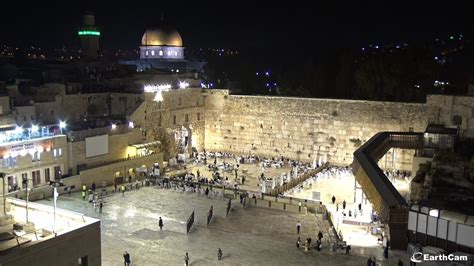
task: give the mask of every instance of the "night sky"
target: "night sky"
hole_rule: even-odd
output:
[[[409,3],[396,6],[380,3],[376,6],[370,4],[345,6],[345,4],[330,7],[314,2],[311,7],[293,2],[286,2],[281,6],[247,4],[239,1],[223,1],[214,4],[190,3],[178,1],[171,1],[167,4],[162,1],[102,1],[92,4],[85,1],[62,1],[59,5],[46,1],[37,1],[33,2],[17,1],[18,3],[3,3],[0,18],[1,43],[26,45],[31,44],[49,48],[78,46],[77,30],[81,23],[81,16],[85,10],[92,10],[96,15],[96,22],[102,29],[101,43],[103,48],[137,48],[143,33],[146,29],[160,22],[160,15],[162,11],[167,23],[175,26],[181,34],[186,47],[205,47],[249,49],[276,52],[289,46],[298,51],[317,51],[328,47],[355,48],[373,43],[422,41],[443,35],[463,33],[467,37],[472,36],[474,25],[471,4],[446,2],[449,6],[434,4],[427,6],[415,6]]]

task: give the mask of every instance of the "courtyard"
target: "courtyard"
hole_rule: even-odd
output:
[[[184,193],[153,187],[144,187],[137,190],[128,191],[123,195],[117,192],[103,197],[104,203],[103,213],[96,212],[91,204],[81,198],[79,193],[72,193],[71,196],[61,195],[57,203],[58,208],[76,211],[101,220],[102,265],[121,265],[123,261],[122,255],[125,250],[131,254],[132,265],[182,265],[185,252],[189,252],[190,265],[336,265],[364,265],[368,256],[375,256],[382,265],[394,265],[400,255],[407,263],[404,253],[398,253],[386,261],[382,261],[382,254],[380,249],[363,248],[353,247],[350,255],[334,253],[328,250],[329,243],[327,235],[328,225],[321,217],[310,213],[306,215],[255,207],[244,208],[236,201],[232,201],[232,210],[226,218],[227,199],[219,198],[211,198],[193,193]],[[295,226],[298,221],[302,223],[301,236],[303,241],[310,236],[315,243],[317,233],[321,230],[324,234],[322,251],[311,250],[307,252],[297,249],[295,245],[297,236]],[[192,211],[195,211],[195,223],[190,233],[186,235],[186,222]],[[206,214],[212,204],[215,216],[207,228],[206,224]],[[222,262],[217,260],[217,248],[222,248],[224,254]],[[164,220],[164,226],[161,232],[158,224],[159,216]],[[51,198],[38,202],[48,205],[53,205]]]

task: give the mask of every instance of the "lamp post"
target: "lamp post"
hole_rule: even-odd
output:
[[[65,121],[60,121],[59,124],[59,126],[61,130],[61,134],[63,134],[63,129],[67,128],[65,127],[67,126]]]
[[[29,221],[28,220],[28,206],[29,196],[28,181],[29,181],[25,176],[22,180],[22,182],[26,187],[26,209],[25,207],[26,211],[26,223],[27,225]]]
[[[56,215],[56,205],[57,199],[59,195],[58,191],[57,190],[58,187],[64,186],[64,185],[61,180],[57,181],[56,180],[54,181],[50,181],[50,186],[54,187],[53,188],[53,196],[54,208],[53,229],[55,225]]]
[[[2,178],[2,180],[3,188],[2,186],[3,192],[3,215],[6,216],[6,203],[5,186],[5,173],[0,173],[0,178]]]

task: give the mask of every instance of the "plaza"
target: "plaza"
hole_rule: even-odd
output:
[[[191,193],[184,193],[153,187],[144,187],[137,190],[128,191],[123,195],[118,192],[109,194],[103,198],[104,203],[103,212],[98,214],[87,200],[82,200],[79,193],[72,193],[71,196],[63,195],[59,197],[57,204],[59,208],[75,211],[101,220],[102,265],[120,265],[123,261],[122,255],[125,250],[131,253],[132,265],[182,265],[185,252],[189,252],[190,265],[310,265],[363,265],[369,255],[377,257],[382,265],[393,265],[400,258],[406,259],[404,253],[397,253],[383,262],[381,249],[353,247],[350,255],[334,253],[328,250],[329,243],[328,234],[329,225],[322,217],[309,213],[305,215],[255,207],[242,208],[238,200],[232,201],[232,210],[226,218],[226,208],[227,200],[219,197],[208,197]],[[319,252],[313,249],[307,252],[302,249],[298,250],[295,245],[297,237],[295,225],[299,220],[302,224],[301,237],[303,241],[310,236],[315,243],[319,230],[323,231],[323,249]],[[186,234],[186,222],[192,211],[195,211],[195,223],[189,234]],[[212,204],[215,216],[206,228],[206,214]],[[217,260],[217,248],[222,248],[224,254],[222,262]],[[159,216],[164,220],[164,226],[161,232],[158,224]],[[47,199],[38,203],[52,205],[52,201]]]

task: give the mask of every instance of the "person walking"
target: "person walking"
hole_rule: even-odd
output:
[[[375,257],[372,258],[372,262],[371,266],[376,266],[376,261]]]
[[[321,242],[321,240],[323,237],[323,235],[321,231],[320,230],[318,234],[318,238]]]
[[[222,260],[223,254],[222,250],[220,249],[222,248],[218,248],[217,257],[218,255],[218,260]]]
[[[71,187],[69,186],[68,185],[67,190],[68,196],[72,195],[71,194]]]
[[[298,249],[300,249],[301,242],[301,238],[298,236],[296,243],[297,250]]]
[[[163,221],[161,217],[159,217],[159,222],[160,232],[162,230],[163,226]]]
[[[298,221],[296,225],[297,234],[300,234],[301,224],[299,220]]]
[[[96,185],[94,181],[91,186],[93,192],[95,192],[96,189]]]
[[[103,205],[102,199],[99,204],[99,213],[102,213]]]
[[[189,264],[189,257],[188,252],[186,252],[184,257],[185,265],[186,266],[190,265]]]
[[[389,245],[389,241],[387,240],[385,245],[383,255],[385,259],[388,259],[388,253]]]
[[[131,262],[130,255],[126,250],[125,253],[123,255],[124,260],[124,264],[125,266],[129,266]]]
[[[121,188],[122,195],[124,195],[125,191],[125,187],[122,183],[120,190]]]
[[[346,206],[346,201],[344,199],[343,204],[343,210],[345,210]]]
[[[332,204],[334,204],[336,200],[335,196],[333,194],[332,199]]]

